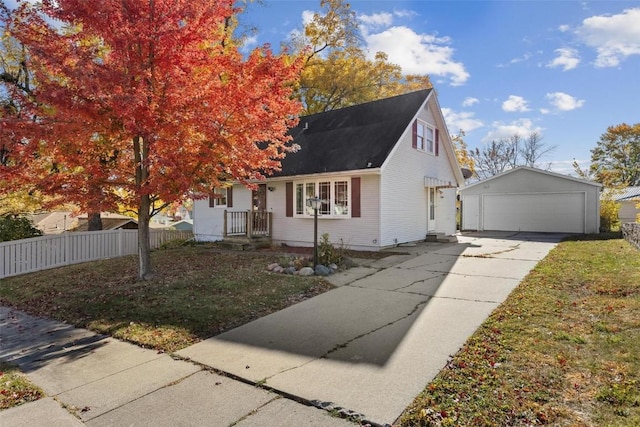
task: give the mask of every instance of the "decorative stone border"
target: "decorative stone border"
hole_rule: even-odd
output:
[[[640,223],[623,223],[622,226],[622,230],[623,238],[640,250]]]

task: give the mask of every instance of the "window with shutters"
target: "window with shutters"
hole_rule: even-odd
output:
[[[435,154],[436,136],[436,131],[434,127],[420,120],[417,120],[415,131],[415,136],[414,147],[419,150],[432,154]]]
[[[349,217],[351,213],[350,208],[350,181],[346,179],[324,180],[298,182],[294,183],[295,187],[295,198],[294,202],[295,210],[295,216],[314,216],[314,210],[308,204],[308,199],[317,197],[321,199],[321,204],[318,213],[319,216],[340,218]]]
[[[227,207],[228,195],[228,188],[215,188],[212,195],[210,195],[209,204],[210,207]]]

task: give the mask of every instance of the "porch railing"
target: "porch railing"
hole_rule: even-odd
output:
[[[271,237],[272,221],[272,213],[264,211],[231,211],[225,210],[224,215],[224,236],[265,237]]]

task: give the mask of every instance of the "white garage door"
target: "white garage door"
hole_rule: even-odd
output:
[[[585,233],[585,192],[573,192],[571,193],[540,193],[518,194],[497,194],[483,195],[483,230],[525,231],[542,232],[560,232]]]

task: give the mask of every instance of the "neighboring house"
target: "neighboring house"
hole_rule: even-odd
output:
[[[519,167],[470,185],[459,191],[462,205],[462,230],[491,230],[574,233],[598,233],[600,225],[600,192],[602,188],[600,184],[560,174],[528,167]]]
[[[29,218],[36,228],[40,229],[45,234],[59,234],[68,231],[88,231],[88,219],[87,214],[76,215],[71,211],[54,211],[30,215]],[[130,217],[113,213],[103,212],[101,215],[103,230],[128,229],[137,229],[137,221]]]
[[[640,187],[626,187],[614,196],[614,200],[620,203],[620,209],[618,215],[618,217],[621,223],[632,222],[640,222]]]
[[[232,235],[269,235],[273,243],[300,246],[313,246],[314,227],[313,210],[307,206],[307,200],[316,196],[323,200],[318,212],[318,236],[328,232],[331,242],[355,249],[375,250],[403,243],[424,240],[428,234],[454,235],[456,231],[456,189],[465,182],[434,90],[422,90],[416,92],[337,110],[301,117],[298,127],[289,130],[293,140],[300,148],[297,152],[289,153],[282,162],[282,171],[258,184],[254,192],[236,183],[226,188],[216,189],[208,199],[197,200],[194,205],[194,234],[199,241],[216,241]]]
[[[132,229],[138,229],[138,225],[137,221],[129,216],[107,212],[101,212],[102,230]],[[77,217],[77,225],[69,231],[77,232],[82,231],[88,231],[88,218],[87,214],[82,214]]]
[[[52,212],[46,212],[34,214],[28,216],[35,228],[39,229],[44,235],[55,234],[59,234],[69,230],[77,225],[77,218],[74,218],[71,211],[54,211]]]
[[[187,220],[183,219],[169,224],[165,228],[170,229],[182,231],[192,231],[193,229],[193,221],[189,219]]]

